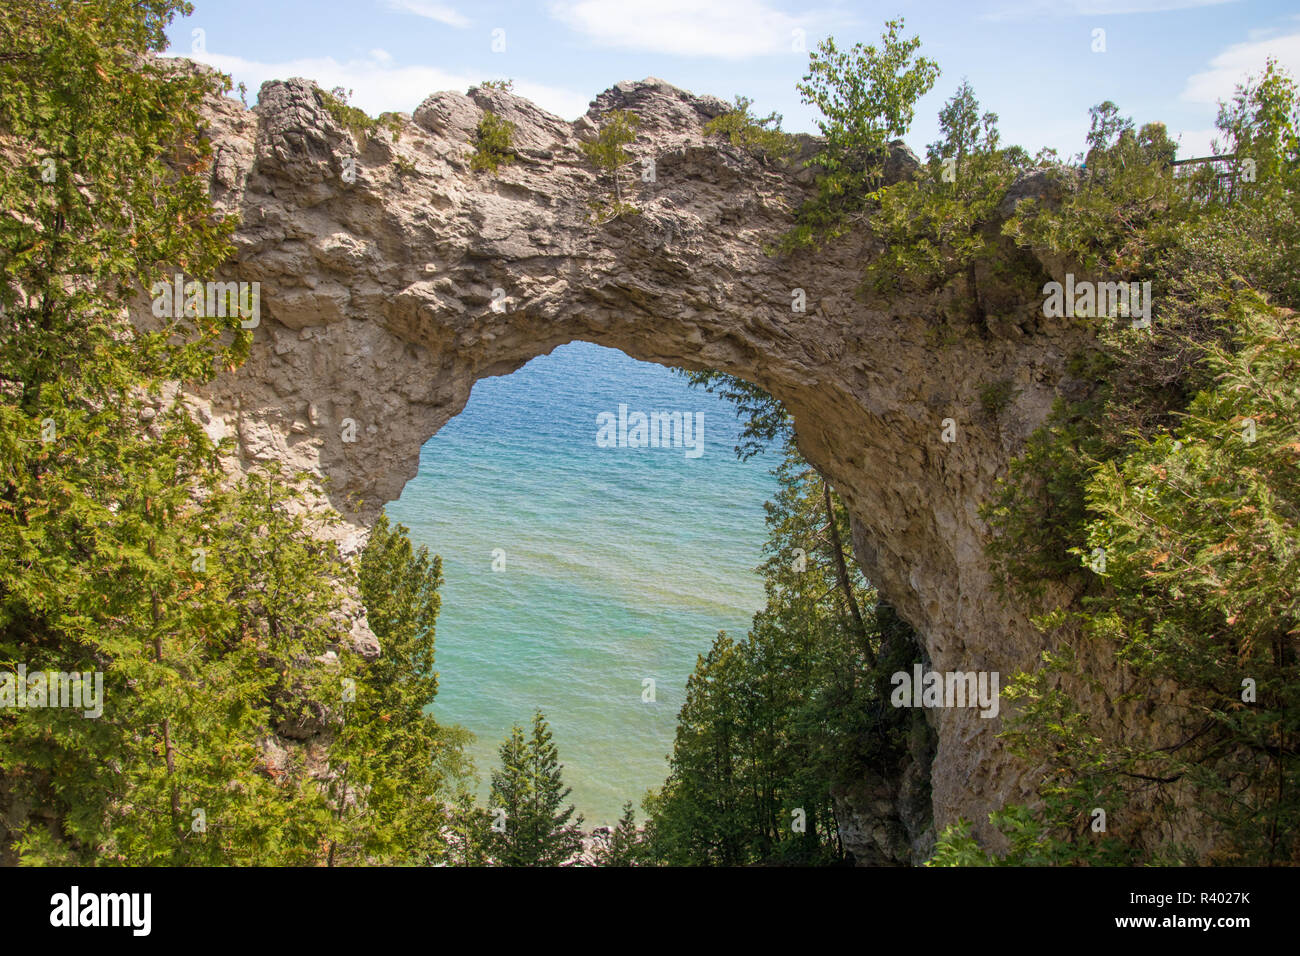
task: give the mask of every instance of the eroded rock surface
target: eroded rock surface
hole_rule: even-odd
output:
[[[855,297],[871,245],[853,236],[818,253],[774,257],[764,250],[790,226],[793,211],[812,189],[810,170],[765,163],[701,130],[725,105],[653,79],[616,85],[596,98],[588,114],[571,124],[508,92],[437,93],[424,100],[396,134],[383,126],[359,140],[335,122],[312,83],[299,79],[265,84],[253,111],[229,99],[211,103],[210,116],[217,155],[211,187],[219,204],[243,217],[226,278],[261,282],[261,316],[250,361],[199,395],[211,433],[237,436],[240,468],[273,459],[326,477],[331,501],[350,521],[345,549],[359,545],[368,521],[416,474],[420,446],[464,406],[476,379],[505,374],[573,339],[617,348],[638,359],[691,369],[714,368],[745,378],[782,399],[794,416],[801,450],[832,482],[854,513],[855,547],[868,577],[920,634],[933,669],[1013,672],[1032,663],[1043,644],[1021,610],[998,599],[983,548],[988,531],[976,513],[1011,458],[1069,382],[1063,370],[1085,332],[1041,318],[1041,302],[995,301],[985,322],[974,324],[943,294],[880,310]],[[957,709],[927,712],[938,738],[929,783],[937,829],[964,815],[987,838],[987,812],[1024,795],[1032,782],[995,739],[1002,721]],[[642,120],[633,151],[638,175],[629,193],[640,214],[598,227],[589,221],[589,202],[607,191],[578,148],[612,109],[632,109]],[[487,108],[515,123],[518,160],[494,176],[470,171],[475,128]],[[871,839],[885,853],[906,854],[916,836],[892,822]],[[846,804],[879,802],[899,786],[865,783]],[[1007,405],[990,410],[980,393],[991,385],[1010,390]],[[890,175],[906,175],[916,160],[899,144]],[[791,311],[796,288],[807,294],[807,312]],[[953,419],[956,441],[943,442],[945,419]]]

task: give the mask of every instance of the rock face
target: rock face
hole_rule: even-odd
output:
[[[236,255],[221,278],[261,283],[261,316],[250,361],[197,395],[210,433],[238,437],[238,468],[273,460],[326,477],[330,501],[350,521],[344,550],[356,549],[370,520],[416,473],[421,445],[463,408],[477,379],[508,373],[573,339],[617,348],[638,359],[691,369],[714,368],[754,382],[782,400],[794,416],[800,449],[842,495],[854,515],[854,546],[868,578],[919,633],[933,669],[1011,673],[1033,662],[1043,642],[1021,610],[998,599],[983,549],[988,532],[977,513],[999,474],[1069,382],[1063,369],[1085,332],[1041,317],[1041,300],[994,302],[977,328],[942,293],[879,310],[855,297],[872,245],[852,235],[818,252],[775,257],[764,250],[791,225],[793,211],[812,189],[810,170],[769,164],[701,130],[725,105],[654,79],[617,85],[598,96],[586,116],[570,124],[503,90],[430,95],[395,131],[383,126],[360,138],[339,126],[311,82],[296,79],[264,84],[255,110],[223,98],[208,107],[216,156],[211,189],[220,206],[241,216]],[[964,816],[988,839],[987,814],[1033,784],[995,739],[1002,720],[957,708],[926,711],[938,741],[927,773],[936,829]],[[609,193],[578,147],[611,109],[632,110],[641,118],[626,193],[640,214],[593,226],[588,203]],[[927,851],[925,836],[907,833],[914,810],[882,813],[870,806],[897,800],[900,783],[866,782],[842,804],[860,814],[882,861],[905,861]],[[517,160],[493,175],[470,171],[475,128],[486,109],[514,123]],[[905,176],[917,161],[897,143],[889,175]],[[992,386],[1012,396],[996,409],[980,396]],[[806,296],[806,312],[792,311],[798,289]]]

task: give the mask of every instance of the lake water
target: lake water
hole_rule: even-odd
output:
[[[639,807],[645,789],[662,784],[687,677],[719,629],[742,637],[763,601],[762,581],[755,572],[766,535],[763,504],[775,491],[774,454],[740,462],[733,453],[738,427],[732,405],[695,388],[667,368],[632,360],[624,352],[571,342],[508,376],[478,381],[466,408],[423,447],[419,472],[387,510],[392,519],[410,527],[412,540],[442,556],[445,580],[436,640],[440,689],[432,710],[441,722],[462,724],[477,736],[471,751],[483,780],[483,797],[499,744],[515,721],[526,726],[539,707],[551,724],[575,804],[589,825],[614,822],[625,799]],[[633,431],[636,411],[702,414],[703,441],[698,448],[599,447],[597,421],[602,412],[617,420],[621,403]],[[646,679],[654,680],[654,702],[643,701]],[[618,439],[616,425],[604,437]]]

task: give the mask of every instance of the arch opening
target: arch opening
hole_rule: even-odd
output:
[[[733,405],[689,384],[669,370],[590,343],[573,341],[505,376],[479,379],[465,408],[422,447],[419,472],[384,510],[391,520],[410,527],[412,542],[442,556],[445,583],[437,636],[439,692],[432,711],[439,722],[459,724],[476,735],[468,750],[480,774],[480,797],[485,797],[498,746],[514,722],[524,725],[539,708],[553,726],[574,803],[590,825],[614,825],[625,800],[638,804],[647,789],[662,786],[687,678],[720,629],[742,638],[763,602],[762,580],[756,572],[765,540],[764,505],[776,489],[774,450],[740,462],[732,451],[741,437]],[[647,435],[637,436],[638,416],[645,416]]]

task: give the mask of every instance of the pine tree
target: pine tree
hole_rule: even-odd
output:
[[[493,818],[488,810],[477,804],[471,791],[467,790],[458,791],[449,808],[449,818],[446,830],[446,851],[445,860],[449,865],[474,867],[492,865],[492,829]]]
[[[624,804],[622,814],[618,823],[611,833],[608,844],[598,849],[596,853],[596,861],[598,866],[639,866],[644,856],[644,847],[637,827],[632,803],[629,801]]]
[[[328,859],[334,864],[370,860],[406,863],[430,863],[441,857],[444,848],[439,833],[446,824],[437,751],[448,741],[426,709],[432,705],[438,687],[434,668],[435,622],[440,605],[441,559],[429,556],[427,548],[413,549],[404,525],[392,526],[384,514],[375,523],[360,561],[358,580],[369,623],[382,648],[381,657],[368,662],[352,654],[346,672],[353,694],[344,708],[344,723],[331,748],[332,795],[344,842],[332,845]]]
[[[489,811],[493,816],[490,844],[493,857],[500,866],[556,866],[566,862],[581,848],[581,814],[571,821],[575,812],[574,806],[562,807],[571,790],[562,783],[562,768],[549,726],[540,710],[534,714],[531,735],[526,736],[523,728],[516,724],[500,749],[501,769],[493,771]]]

